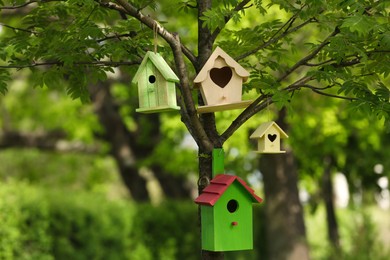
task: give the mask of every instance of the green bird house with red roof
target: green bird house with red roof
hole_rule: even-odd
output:
[[[195,203],[199,204],[201,208],[201,222],[202,244],[202,249],[210,251],[223,251],[246,250],[253,249],[253,224],[252,203],[261,203],[262,199],[256,195],[252,189],[240,178],[233,175],[223,174],[219,174],[212,179],[209,184],[195,200]]]

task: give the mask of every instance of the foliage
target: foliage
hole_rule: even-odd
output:
[[[326,240],[326,228],[324,220],[325,211],[324,207],[320,207],[318,211],[314,214],[308,213],[307,223],[308,229],[308,239],[311,249],[311,256],[315,259],[375,259],[387,259],[390,254],[389,248],[380,238],[380,233],[389,223],[387,220],[387,213],[376,207],[366,207],[358,209],[349,208],[343,209],[339,209],[337,216],[340,226],[342,249],[337,251],[331,248]],[[374,222],[374,215],[384,215],[382,221]]]
[[[108,259],[197,259],[199,244],[199,228],[196,223],[196,205],[188,201],[169,201],[158,206],[147,204],[139,205],[119,200],[109,200],[100,194],[81,192],[70,193],[62,189],[44,189],[21,182],[10,181],[0,184],[0,235],[0,259]],[[350,209],[341,209],[338,215],[344,248],[341,253],[330,250],[325,238],[324,208],[322,207],[313,215],[308,212],[307,225],[309,241],[311,245],[313,259],[388,259],[388,253],[379,240],[378,233],[381,229],[373,220],[372,214],[379,214],[378,209],[366,207],[363,211]],[[266,251],[264,207],[254,207],[254,251],[226,252],[226,259],[267,259]],[[387,219],[384,212],[382,217]]]
[[[106,81],[113,76],[114,68],[119,67],[122,74],[133,75],[145,52],[152,49],[157,34],[165,41],[158,48],[169,61],[180,78],[178,99],[182,108],[181,119],[199,146],[201,153],[223,145],[247,120],[274,103],[278,110],[285,107],[294,112],[294,101],[300,104],[306,98],[298,94],[309,92],[331,98],[336,98],[348,101],[348,114],[339,118],[329,111],[324,111],[325,118],[333,122],[344,120],[359,110],[362,117],[374,117],[383,121],[390,130],[390,91],[389,86],[390,63],[389,10],[387,1],[360,0],[356,1],[343,0],[321,1],[308,0],[286,1],[246,1],[227,0],[213,1],[181,1],[173,8],[172,1],[81,1],[77,0],[59,1],[18,1],[0,1],[2,16],[0,39],[0,93],[6,93],[10,82],[19,76],[22,69],[28,69],[31,85],[52,89],[65,88],[68,95],[87,103],[90,94],[87,88],[99,81]],[[215,115],[196,115],[196,100],[191,80],[216,45],[220,46],[252,72],[245,86],[246,90],[254,94],[252,107],[228,118],[222,131],[216,131]],[[370,147],[372,138],[362,146],[356,145],[356,136],[339,125],[330,127],[327,121],[314,119],[309,116],[305,124],[322,124],[324,131],[315,126],[310,134],[322,134],[314,145],[322,145],[320,149],[297,146],[303,156],[316,156],[316,163],[302,158],[301,163],[307,172],[314,168],[317,175],[324,155],[334,154],[341,155],[337,162],[340,167],[356,162],[356,152],[351,156],[341,156],[346,151],[333,146],[355,150]],[[164,164],[168,159],[166,150],[185,134],[181,131],[177,136],[171,136],[152,152],[169,172],[177,170],[174,163]],[[169,242],[167,251],[153,251],[153,256],[170,257],[176,253],[173,242]],[[350,171],[357,173],[372,163],[371,158],[369,163],[362,163]],[[304,101],[314,108],[318,99],[311,96]],[[135,118],[126,118],[127,125],[136,129]],[[130,109],[118,102],[120,112],[126,113]],[[305,140],[305,132],[296,131],[296,135]],[[353,121],[348,129],[358,129]],[[377,154],[378,149],[373,149],[372,158]],[[192,155],[186,154],[182,164]],[[169,133],[169,124],[164,124],[165,129]],[[147,158],[143,163],[153,165]],[[180,44],[176,35],[183,39]],[[200,175],[211,175],[202,171]],[[147,128],[152,125],[141,124]],[[146,140],[145,135],[139,140]],[[190,166],[182,171],[189,171]]]
[[[254,5],[247,4],[248,1],[215,1],[212,6],[201,14],[199,23],[217,36],[216,43],[250,67],[252,71],[248,87],[256,89],[262,93],[272,95],[272,99],[279,107],[288,106],[293,92],[302,89],[309,89],[318,94],[329,95],[324,89],[331,88],[336,89],[339,94],[353,101],[351,105],[360,110],[387,119],[390,113],[388,79],[390,71],[388,54],[390,43],[389,39],[388,8],[386,1],[308,1],[255,1]],[[117,6],[106,1],[87,1],[49,1],[40,3],[29,11],[22,20],[8,19],[11,24],[3,24],[1,53],[0,57],[4,62],[0,73],[1,92],[6,92],[6,82],[10,80],[8,68],[30,68],[34,75],[35,81],[34,85],[53,87],[65,78],[67,83],[67,92],[74,98],[80,97],[85,102],[88,98],[87,84],[99,80],[103,81],[107,79],[107,73],[112,72],[114,67],[139,64],[144,51],[151,48],[153,36],[152,30],[144,30],[144,24],[150,27],[149,22],[130,12],[126,19],[122,19]],[[197,19],[192,10],[197,7],[193,1],[183,1],[178,4],[180,8],[172,14],[158,12],[168,12],[163,1],[160,6],[153,1],[140,1],[134,3],[136,9],[164,17],[164,22],[171,31],[177,31],[187,26],[181,22],[176,23],[178,15],[187,15],[190,20]],[[25,2],[3,1],[3,6],[17,6],[13,9]],[[171,45],[172,41],[163,35],[169,31],[158,32]],[[185,43],[192,47],[187,38],[187,34],[183,33]],[[160,52],[168,51],[166,47],[161,46]],[[254,21],[248,26],[245,21]],[[176,29],[173,23],[182,27]]]
[[[297,103],[293,101],[292,105],[294,113],[289,117],[289,121],[292,126],[289,132],[290,137],[289,142],[296,156],[303,187],[312,195],[312,202],[315,208],[322,199],[321,194],[322,178],[325,168],[329,164],[331,172],[341,172],[347,176],[350,191],[353,195],[357,190],[363,191],[377,191],[377,181],[381,176],[373,172],[375,164],[382,164],[385,169],[389,169],[387,157],[390,148],[388,144],[388,135],[385,130],[383,122],[377,120],[374,116],[368,117],[359,111],[352,111],[348,105],[339,100],[328,100],[310,93],[300,93],[296,95],[301,102]],[[306,111],[312,112],[304,116],[299,116]],[[389,172],[385,170],[384,175],[389,177]],[[307,102],[309,98],[313,103]]]
[[[197,251],[200,247],[199,235],[199,230],[197,222],[196,206],[191,202],[184,201],[180,202],[166,202],[156,207],[146,204],[138,205],[138,213],[134,219],[134,239],[148,245],[152,259],[198,259]]]
[[[10,181],[0,184],[0,218],[2,225],[0,225],[0,259],[135,259],[198,259],[197,255],[200,247],[199,234],[199,228],[197,224],[197,206],[191,201],[169,201],[158,206],[147,204],[138,205],[122,200],[108,200],[102,194],[78,191],[70,193],[65,189],[49,189],[27,184],[23,182]],[[255,212],[256,223],[261,226],[261,208],[257,208]],[[256,242],[263,239],[261,233],[255,238]]]

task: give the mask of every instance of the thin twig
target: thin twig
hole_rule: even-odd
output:
[[[40,3],[57,2],[62,2],[66,0],[35,0],[31,0],[29,1],[19,5],[10,6],[6,6],[0,7],[0,10],[13,10],[22,8],[30,5],[36,3]]]
[[[119,34],[109,35],[103,38],[97,40],[98,43],[108,40],[113,39],[119,39],[123,37],[130,37],[134,36],[130,33],[125,33],[127,34]]]
[[[89,65],[93,66],[112,67],[125,66],[138,65],[142,62],[140,61],[124,61],[120,62],[108,61],[94,61],[90,62],[74,62],[73,65],[87,66]],[[35,62],[30,64],[20,65],[0,65],[0,69],[20,69],[37,67],[59,65],[63,67],[64,63],[60,61],[51,61],[49,62]]]
[[[296,18],[304,7],[306,5],[302,6],[300,10],[295,14],[280,28],[269,38],[269,40],[260,45],[252,50],[251,50],[236,57],[235,58],[237,61],[245,58],[277,42],[281,39],[294,32],[295,32],[305,26],[314,21],[316,21],[312,18],[311,18],[300,24],[295,27],[291,28]]]
[[[157,29],[157,33],[169,44],[172,44],[175,40],[174,35],[159,24],[153,19],[149,16],[145,15],[141,12],[129,2],[125,0],[115,0],[119,4],[108,3],[104,3],[100,2],[101,6],[115,10],[119,11],[118,12],[127,14],[135,18],[148,27],[152,30],[155,28]],[[181,44],[181,49],[184,55],[194,64],[196,63],[196,57],[185,45]]]
[[[357,98],[349,97],[336,95],[334,94],[326,93],[322,91],[319,90],[319,88],[306,84],[304,85],[296,86],[302,88],[307,88],[318,94],[334,98],[342,99],[352,101],[360,100]]]
[[[315,57],[325,46],[329,44],[329,39],[339,33],[339,31],[337,27],[320,45],[309,54],[297,62],[290,68],[280,77],[279,77],[277,81],[280,82],[287,78],[290,74],[303,65],[304,65],[309,61]]]
[[[246,7],[246,4],[251,1],[249,0],[244,0],[235,7],[235,8],[231,11],[236,13],[250,7]],[[217,27],[211,35],[211,42],[214,42],[217,37],[223,28]],[[225,16],[225,24],[227,24],[229,22],[233,15],[231,14],[232,15]],[[252,6],[251,4],[250,6]]]
[[[24,28],[20,28],[8,25],[9,24],[0,23],[0,26],[11,29],[15,31],[20,31],[36,35],[38,35],[38,33],[34,31],[25,29]]]
[[[14,6],[6,6],[0,7],[0,10],[10,10],[22,8],[31,4],[39,2],[36,0],[32,0],[30,1],[20,5]]]

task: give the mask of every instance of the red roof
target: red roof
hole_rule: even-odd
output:
[[[203,205],[213,206],[230,185],[236,180],[250,193],[253,202],[261,203],[262,199],[255,194],[253,189],[250,188],[242,179],[237,176],[225,174],[220,174],[210,181],[210,183],[195,200],[195,203]]]

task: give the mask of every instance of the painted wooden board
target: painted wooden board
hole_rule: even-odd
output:
[[[219,174],[223,174],[225,172],[224,165],[224,150],[221,148],[214,148],[212,152],[212,177],[214,178],[215,176]]]
[[[132,84],[138,87],[139,105],[140,107],[135,111],[143,113],[150,113],[170,111],[180,109],[176,102],[176,96],[175,83],[180,81],[178,78],[160,54],[148,51],[146,54],[132,81]]]
[[[170,112],[180,110],[180,107],[178,106],[159,106],[155,107],[151,107],[141,108],[136,109],[136,112],[148,114],[148,113],[165,112]]]
[[[267,122],[260,125],[250,137],[252,139],[258,139],[258,148],[257,153],[265,153],[270,154],[285,153],[285,151],[280,150],[281,138],[288,138],[288,136],[275,122],[271,121],[272,122]]]
[[[256,195],[252,189],[240,178],[233,175],[223,174],[219,174],[211,180],[210,184],[204,189],[201,195],[194,201],[201,206],[201,219],[202,249],[212,251],[221,251],[248,250],[253,248],[253,226],[252,203],[261,203],[262,199]]]
[[[241,102],[225,104],[200,106],[197,108],[197,112],[200,114],[205,113],[209,113],[223,111],[227,110],[242,109],[248,107],[253,101],[254,100],[250,100],[246,101],[241,101]]]
[[[249,72],[247,71],[239,64],[219,47],[217,47],[206,62],[205,64],[194,80],[195,86],[199,88],[204,102],[206,106],[215,106],[227,104],[233,104],[241,102],[242,96],[242,84],[249,78]],[[219,109],[229,110],[227,109],[235,109],[235,105],[231,106],[223,106]]]

